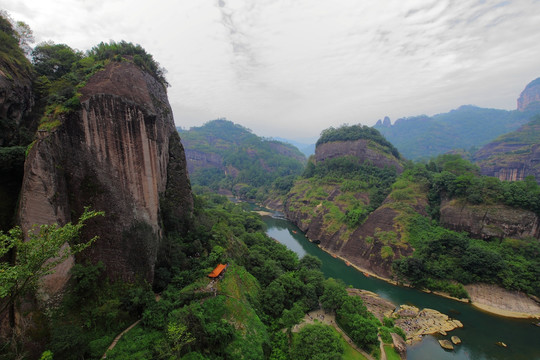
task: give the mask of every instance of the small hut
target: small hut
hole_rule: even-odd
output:
[[[209,277],[214,279],[220,277],[225,271],[228,265],[229,264],[218,264],[216,267],[208,276]]]

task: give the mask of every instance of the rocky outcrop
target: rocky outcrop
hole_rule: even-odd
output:
[[[75,220],[86,206],[105,212],[106,217],[91,220],[84,229],[83,240],[98,235],[100,239],[82,255],[95,262],[104,261],[108,277],[130,281],[138,279],[152,282],[157,249],[164,232],[162,223],[164,212],[168,217],[182,219],[190,216],[193,205],[183,149],[174,125],[165,87],[153,77],[130,62],[110,62],[104,70],[96,73],[81,90],[81,109],[62,118],[62,125],[48,133],[42,133],[30,152],[25,164],[25,173],[21,193],[19,216],[23,230],[28,231],[32,224],[64,223]],[[54,293],[62,289],[68,278],[68,271],[74,259],[70,259],[45,280],[45,290]],[[166,209],[160,209],[160,202],[168,205]]]
[[[0,66],[0,147],[18,145],[20,142],[20,136],[19,129],[26,124],[23,123],[26,117],[30,112],[34,104],[34,97],[32,89],[32,81],[30,75],[22,75],[18,77],[13,74],[2,71],[2,66]]]
[[[471,236],[483,239],[502,238],[508,237],[521,238],[530,236],[540,238],[540,222],[538,216],[531,211],[509,207],[504,205],[473,205],[455,199],[450,201],[446,199],[442,201],[440,209],[440,224],[448,228],[457,231],[467,231]]]
[[[223,157],[217,154],[188,148],[189,144],[186,144],[185,154],[187,162],[188,168],[189,173],[194,173],[196,170],[213,168],[218,169],[225,171],[225,167],[223,165]]]
[[[401,359],[407,359],[407,345],[405,341],[402,337],[395,333],[391,333],[392,339],[392,343],[394,348],[397,352],[399,355]]]
[[[357,296],[361,297],[369,312],[373,314],[381,321],[385,317],[394,319],[395,325],[404,330],[407,336],[407,343],[411,344],[421,340],[423,335],[443,333],[462,327],[464,326],[459,320],[451,319],[447,315],[435,310],[426,308],[420,309],[414,306],[406,305],[402,305],[398,306],[374,293],[369,291],[358,289],[347,289],[349,296]],[[394,338],[394,344],[396,343]]]
[[[453,350],[454,348],[454,347],[451,341],[444,339],[440,340],[438,340],[440,346],[446,350]]]
[[[301,153],[297,151],[299,150],[295,148],[292,145],[283,143],[279,141],[270,141],[269,146],[274,152],[287,157],[290,158],[294,159],[302,163],[306,163],[306,159],[305,156]]]
[[[537,78],[528,84],[522,92],[519,97],[517,101],[517,110],[522,111],[528,110],[532,108],[540,109],[540,78]]]
[[[401,174],[403,167],[400,161],[394,156],[383,151],[372,141],[363,139],[352,141],[334,141],[320,144],[316,147],[315,156],[315,160],[318,162],[334,158],[346,156],[356,156],[362,163],[366,161],[377,167],[394,167]]]
[[[407,343],[411,344],[421,340],[424,335],[435,334],[444,334],[457,328],[463,327],[463,324],[459,320],[451,319],[447,315],[433,309],[425,308],[421,310],[415,306],[401,305],[392,315],[395,320],[395,325],[403,329],[407,335]]]
[[[537,182],[540,183],[540,119],[536,118],[516,131],[505,135],[488,144],[478,151],[474,156],[474,160],[480,167],[482,175],[497,177],[501,180],[512,181],[524,180],[527,176],[531,175],[535,177]]]
[[[347,288],[347,292],[349,296],[359,296],[362,300],[364,304],[370,312],[382,322],[385,317],[391,318],[392,314],[396,308],[396,305],[390,301],[381,297],[377,294],[373,292],[361,289]]]
[[[0,14],[0,35],[2,35],[2,45],[0,49],[0,231],[6,231],[15,225],[15,215],[22,179],[26,146],[32,141],[33,131],[36,126],[30,115],[34,105],[34,95],[32,88],[33,73],[31,64],[19,47],[15,32],[7,19],[2,16],[6,14]]]

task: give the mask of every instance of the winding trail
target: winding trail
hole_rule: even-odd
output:
[[[138,320],[123,331],[117,336],[115,338],[111,344],[107,349],[101,358],[102,359],[106,359],[108,351],[113,349],[124,334],[128,332],[138,324],[141,320],[140,319]]]
[[[101,358],[102,359],[106,359],[107,357],[107,352],[111,350],[116,346],[118,342],[123,336],[124,335],[135,327],[142,320],[140,319],[139,319],[123,331],[118,335],[115,338],[111,344],[107,349]],[[155,294],[154,293],[156,302],[158,302],[162,299],[160,294]]]

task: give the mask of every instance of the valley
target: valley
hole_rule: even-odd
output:
[[[222,117],[188,129],[175,123],[165,70],[142,46],[126,41],[101,42],[85,52],[47,40],[29,49],[30,27],[0,11],[0,325],[0,359],[110,359],[176,359],[199,360],[244,359],[298,360],[411,358],[540,359],[538,345],[540,310],[540,169],[539,78],[529,83],[520,95],[517,110],[495,110],[466,105],[441,115],[400,118],[393,125],[388,117],[372,126],[360,124],[327,125],[313,147],[298,148],[284,141],[258,136],[251,129]]]

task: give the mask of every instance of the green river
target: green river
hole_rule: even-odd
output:
[[[515,359],[540,360],[540,327],[534,325],[533,320],[522,320],[510,319],[485,313],[468,304],[415,290],[407,287],[396,286],[372,277],[367,277],[352,267],[347,266],[342,260],[334,258],[309,241],[295,225],[285,219],[278,217],[262,216],[267,226],[267,234],[282,243],[298,254],[300,258],[306,254],[315,256],[322,260],[322,270],[326,276],[341,279],[347,284],[357,288],[364,289],[374,292],[396,304],[407,304],[414,305],[420,308],[432,308],[459,320],[464,324],[463,328],[452,331],[446,337],[438,336],[426,336],[422,342],[408,347],[408,359],[428,359],[432,360],[445,359]],[[461,338],[464,343],[456,346],[454,351],[443,350],[436,341],[441,338],[449,339],[452,334]],[[500,340],[509,346],[504,348],[494,344]]]

